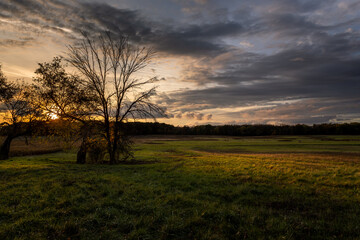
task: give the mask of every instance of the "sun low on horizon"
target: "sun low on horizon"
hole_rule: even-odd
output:
[[[82,38],[81,31],[94,34],[107,30],[111,32],[123,32],[134,44],[154,48],[156,55],[148,66],[137,73],[135,77],[144,78],[159,77],[157,95],[153,100],[167,110],[167,118],[159,117],[158,121],[175,125],[270,124],[308,124],[356,122],[360,121],[360,20],[360,2],[355,0],[316,1],[304,0],[239,1],[231,0],[222,1],[212,0],[166,1],[126,0],[122,1],[108,0],[21,1],[1,0],[0,5],[0,64],[5,75],[14,82],[18,79],[30,82],[39,63],[51,61],[55,56],[66,55],[67,47]],[[51,114],[50,119],[58,119],[57,114]]]
[[[59,116],[55,113],[51,113],[50,112],[49,117],[51,120],[55,120],[59,119]]]

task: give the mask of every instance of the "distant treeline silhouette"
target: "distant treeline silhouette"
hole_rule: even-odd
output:
[[[129,135],[184,135],[215,135],[238,136],[256,136],[279,135],[360,135],[360,123],[349,123],[335,124],[329,123],[309,125],[302,124],[292,125],[265,125],[261,124],[255,125],[225,125],[215,126],[211,125],[187,126],[180,127],[162,123],[156,123],[133,122],[125,124]]]
[[[211,125],[185,126],[175,126],[168,124],[156,122],[130,122],[128,123],[124,123],[122,127],[126,134],[135,136],[138,135],[212,135],[235,136],[259,136],[282,135],[360,135],[360,123],[355,122],[351,123],[334,124],[330,123],[307,125],[303,124],[289,125],[268,125],[264,124],[248,125],[219,125],[215,126]],[[51,129],[60,129],[64,127],[58,127],[61,125],[70,126],[66,124],[58,124],[62,121],[56,120],[48,122],[37,122],[36,129],[24,135],[39,135],[44,136],[58,134]],[[69,122],[68,124],[73,125],[73,129],[77,129],[78,122]],[[0,130],[0,135],[5,136],[4,132]]]

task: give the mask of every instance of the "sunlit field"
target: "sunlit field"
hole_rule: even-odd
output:
[[[48,154],[16,157],[0,162],[0,239],[360,239],[360,136],[315,136],[241,137],[237,138],[204,136],[148,136],[135,138],[135,161],[117,165],[75,164],[76,154],[72,150]]]

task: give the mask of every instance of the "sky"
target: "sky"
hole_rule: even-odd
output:
[[[168,118],[159,121],[177,125],[224,124],[303,124],[336,123],[360,121],[360,0],[354,0],[85,0],[0,0],[0,62],[3,71],[9,79],[32,79],[38,63],[51,61],[53,57],[66,54],[66,46],[79,40],[81,31],[96,33],[106,30],[126,33],[135,43],[154,48],[157,52],[157,56],[149,67],[139,73],[143,78],[155,75],[166,80],[159,82],[158,95],[154,101],[167,108]]]

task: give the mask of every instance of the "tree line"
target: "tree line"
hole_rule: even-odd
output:
[[[213,135],[236,136],[259,136],[282,135],[360,135],[360,123],[355,122],[351,123],[328,123],[308,125],[303,124],[289,125],[268,125],[264,124],[246,125],[221,125],[217,126],[209,125],[187,126],[175,126],[163,123],[137,122],[127,123],[125,127],[128,134],[133,135],[147,135],[151,134],[158,135]]]
[[[308,125],[304,124],[288,125],[271,125],[267,124],[241,125],[218,125],[214,126],[209,124],[205,125],[189,126],[175,126],[170,124],[155,122],[128,122],[122,124],[122,131],[128,136],[151,135],[207,135],[230,136],[260,136],[283,135],[360,135],[360,123],[356,122],[350,123],[327,123]],[[81,128],[81,124],[71,121],[54,120],[47,122],[37,122],[37,127],[36,134],[42,136],[55,136],[72,139],[76,134],[75,132]],[[27,131],[22,136],[31,135],[33,131]],[[5,135],[4,131],[0,131],[0,135]],[[66,132],[69,136],[64,136]],[[87,123],[90,125],[94,123]]]

